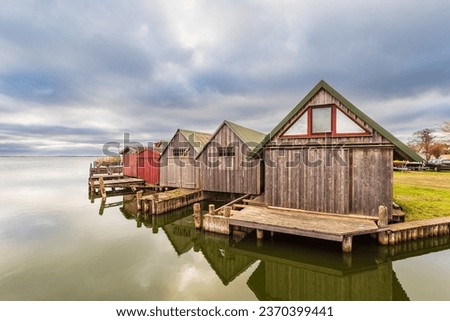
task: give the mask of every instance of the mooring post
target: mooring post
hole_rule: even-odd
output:
[[[136,193],[136,197],[137,209],[140,210],[141,210],[142,207],[141,202],[142,197],[143,193],[143,191],[139,191]]]
[[[89,182],[90,180],[90,190],[92,194],[95,193],[94,178],[90,177]]]
[[[227,217],[231,217],[231,208],[230,206],[226,206],[224,209],[224,216]]]
[[[343,252],[350,253],[352,250],[352,236],[344,236],[342,243],[342,248]]]
[[[99,215],[103,215],[106,203],[107,202],[103,199],[102,198],[101,205],[99,211]]]
[[[378,211],[378,227],[380,228],[384,228],[388,226],[388,222],[387,207],[385,206],[379,206]],[[387,245],[389,244],[389,240],[388,235],[386,231],[384,231],[378,233],[378,239],[379,243],[383,245]]]
[[[193,206],[194,215],[193,213],[195,228],[200,229],[202,228],[203,224],[203,218],[201,212],[201,208],[200,203],[196,203]]]
[[[209,204],[209,208],[208,206],[209,211],[208,214],[211,215],[215,215],[215,205],[213,204]]]
[[[99,180],[100,190],[102,197],[103,200],[106,200],[106,193],[103,177],[100,177]]]

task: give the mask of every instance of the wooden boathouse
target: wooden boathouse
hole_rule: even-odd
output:
[[[158,161],[160,154],[157,147],[147,147],[127,146],[120,152],[123,156],[123,175],[127,177],[132,177],[144,179],[146,183],[154,185],[159,183],[159,165]]]
[[[260,194],[263,189],[262,160],[258,157],[252,157],[254,148],[259,145],[264,138],[265,134],[242,126],[229,121],[224,121],[214,133],[198,155],[197,159],[200,163],[200,177],[203,179],[201,188],[206,191],[243,194]]]
[[[155,185],[159,183],[159,165],[158,161],[160,154],[155,148],[145,148],[139,152],[137,159],[138,166],[137,167],[137,177],[144,179],[147,184]]]
[[[123,175],[129,177],[138,177],[138,155],[143,148],[142,147],[134,146],[126,146],[121,152],[120,150],[120,154],[122,154],[123,162]]]
[[[212,135],[211,134],[182,129],[178,129],[170,141],[162,151],[159,158],[160,170],[160,186],[187,188],[201,188],[201,183],[199,173],[198,164],[195,158]]]
[[[379,205],[386,206],[389,218],[391,217],[392,205],[393,159],[402,159],[412,161],[423,161],[420,157],[350,102],[324,81],[320,81],[281,122],[277,125],[254,151],[264,156],[265,165],[265,204],[271,206],[300,209],[310,211],[377,216]]]

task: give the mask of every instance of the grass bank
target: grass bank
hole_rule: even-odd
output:
[[[436,217],[450,216],[450,172],[421,172],[411,171],[409,172],[394,172],[394,178],[393,195],[394,201],[402,207],[406,213],[406,221],[426,219]]]

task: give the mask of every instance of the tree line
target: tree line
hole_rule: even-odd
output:
[[[413,133],[413,138],[408,142],[408,146],[416,152],[424,155],[426,162],[430,160],[432,156],[435,158],[439,158],[445,154],[450,154],[450,121],[445,121],[438,129],[434,128],[427,128],[417,131]]]

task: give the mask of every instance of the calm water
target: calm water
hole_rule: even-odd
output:
[[[356,238],[352,255],[342,255],[339,243],[314,241],[304,238],[275,236],[258,243],[252,234],[241,240],[196,231],[193,227],[191,208],[141,221],[135,219],[135,208],[128,195],[108,198],[106,207],[102,209],[100,200],[96,199],[93,204],[88,198],[87,177],[90,158],[0,158],[0,299],[5,300],[423,300],[450,300],[450,238],[432,239],[388,249],[379,247],[369,238]]]

